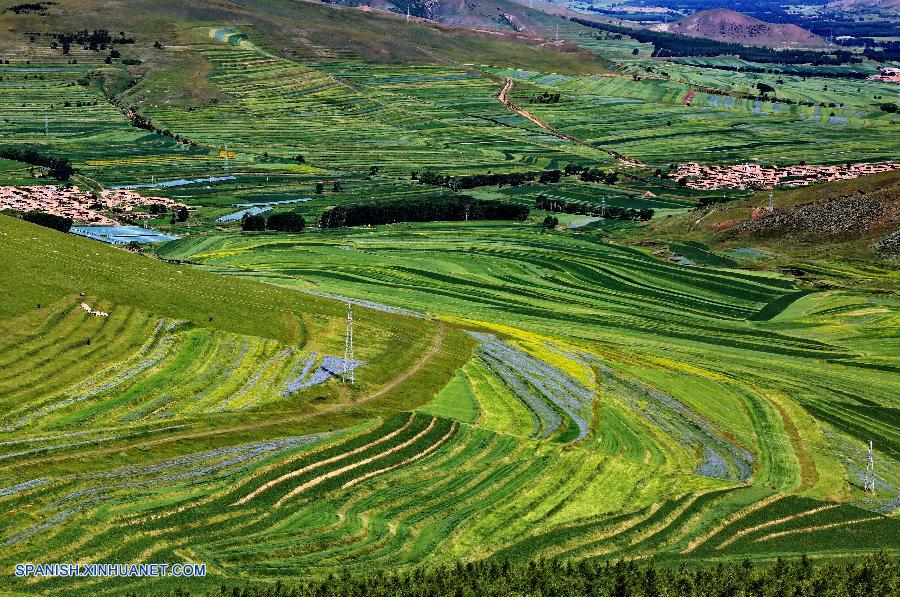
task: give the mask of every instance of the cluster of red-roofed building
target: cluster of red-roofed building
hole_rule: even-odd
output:
[[[736,189],[770,189],[777,186],[796,187],[840,180],[850,180],[862,176],[896,169],[900,169],[900,162],[862,163],[834,166],[799,165],[789,166],[765,166],[755,163],[751,163],[727,166],[707,166],[694,162],[679,165],[670,176],[678,180],[684,179],[686,188],[701,190]]]
[[[883,82],[896,83],[900,83],[900,68],[882,68],[878,74],[870,77],[871,79]]]
[[[75,186],[40,185],[42,186],[0,186],[0,210],[11,209],[24,212],[39,211],[70,218],[77,223],[93,225],[117,225],[116,214],[126,215],[129,220],[147,219],[161,215],[149,213],[150,206],[164,206],[164,211],[172,211],[185,206],[168,198],[156,197],[145,197],[134,191],[125,189],[113,190],[105,190],[98,193],[88,190],[82,190]]]

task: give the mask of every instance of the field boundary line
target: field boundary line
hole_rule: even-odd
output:
[[[837,507],[837,504],[829,504],[814,509],[773,520],[740,530],[736,533],[721,543],[716,548],[717,550],[726,547],[743,537],[755,531],[802,518]]]
[[[710,540],[714,536],[726,527],[754,512],[771,504],[785,496],[785,494],[777,493],[769,497],[758,501],[739,511],[727,518],[708,532],[690,542],[681,553],[682,555],[692,553],[696,548]]]
[[[313,479],[297,487],[278,500],[274,505],[276,508],[281,506],[283,502],[329,479],[374,461],[388,456],[413,444],[433,429],[437,421],[435,417],[431,421],[425,429],[406,441],[393,447],[386,451],[327,473]]]
[[[834,528],[847,526],[860,523],[880,519],[879,515],[861,518],[815,526],[796,529],[792,529],[773,533],[766,535],[755,540],[755,542],[759,542],[771,540],[782,536],[814,532]]]
[[[451,438],[455,433],[458,427],[458,421],[453,421],[451,428],[440,440],[420,453],[392,466],[367,473],[360,477],[351,480],[342,485],[341,489],[346,489],[363,481],[373,477],[395,469],[400,468],[408,464],[423,458],[438,448]]]
[[[392,432],[364,445],[347,452],[342,453],[324,460],[316,462],[287,473],[260,486],[232,504],[230,506],[236,506],[245,504],[261,493],[274,486],[286,480],[300,475],[304,473],[357,454],[391,439],[401,433],[411,425],[416,415],[411,414],[406,423],[401,427]]]

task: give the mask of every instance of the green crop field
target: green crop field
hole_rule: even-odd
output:
[[[900,159],[899,115],[880,105],[896,98],[896,84],[847,75],[850,67],[876,74],[874,60],[839,66],[785,65],[784,73],[729,56],[654,58],[653,45],[607,34],[531,8],[517,31],[458,27],[349,7],[264,1],[73,3],[0,7],[0,151],[0,202],[16,187],[72,184],[95,193],[103,216],[177,235],[169,243],[114,246],[32,224],[10,209],[0,219],[0,594],[113,595],[262,588],[345,573],[366,576],[475,562],[646,560],[667,567],[798,558],[843,564],[883,551],[891,562],[900,557],[900,281],[897,273],[898,171],[802,189],[699,191],[668,174],[675,164],[730,165],[747,162],[832,165]],[[15,577],[10,571],[21,562],[203,563],[206,577]],[[103,191],[122,188],[187,204],[186,213],[102,206]],[[240,211],[304,216],[303,232],[250,231]],[[118,40],[95,50],[75,42],[63,53],[60,34],[102,28]],[[391,223],[330,228],[322,216],[335,207]],[[532,210],[517,221],[483,220],[482,201]],[[444,222],[388,210],[411,200],[424,212],[457,201]],[[52,180],[46,158],[70,159],[72,179]],[[866,489],[870,441],[876,474],[874,492]],[[646,219],[613,219],[629,210],[654,210]],[[763,99],[760,82],[777,90]]]

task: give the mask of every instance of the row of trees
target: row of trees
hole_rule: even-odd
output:
[[[654,215],[654,210],[649,208],[636,209],[617,206],[600,206],[579,202],[573,202],[550,198],[540,194],[536,199],[535,204],[536,209],[547,211],[574,214],[595,216],[618,220],[649,221]]]
[[[2,12],[12,12],[16,14],[26,14],[32,12],[37,12],[44,11],[52,5],[56,5],[56,2],[49,1],[45,2],[28,2],[14,5],[7,8]]]
[[[5,147],[0,149],[0,158],[3,158],[45,168],[50,176],[62,181],[69,180],[76,171],[72,165],[70,160],[65,158],[59,158],[42,154],[32,149],[15,147]]]
[[[69,232],[73,224],[72,218],[52,214],[40,211],[30,211],[17,214],[21,219],[41,226],[64,232]]]
[[[241,225],[243,231],[262,231],[267,230],[285,232],[302,232],[306,227],[306,222],[303,216],[293,211],[274,213],[267,218],[261,214],[253,214],[245,215],[242,219]]]
[[[848,50],[836,50],[831,53],[807,50],[775,50],[770,48],[749,46],[645,29],[636,29],[592,21],[572,16],[572,21],[585,26],[600,30],[626,35],[642,43],[652,43],[654,47],[653,56],[661,57],[692,56],[702,56],[707,57],[725,55],[733,55],[747,61],[765,63],[788,64],[839,65],[849,63],[859,63],[863,60]]]
[[[808,68],[786,65],[781,68],[772,68],[747,65],[736,66],[727,64],[715,63],[694,64],[694,65],[706,69],[715,69],[733,72],[795,76],[805,79],[810,77],[831,78],[864,79],[869,78],[869,73],[865,72],[838,70],[833,71],[829,70],[813,70]]]
[[[114,101],[113,103],[119,107],[122,112],[129,120],[132,126],[168,137],[179,143],[190,145],[195,145],[194,141],[186,138],[168,129],[161,129],[150,119],[138,113],[135,109],[125,107]]]
[[[61,45],[63,54],[68,54],[72,44],[75,43],[93,51],[105,50],[113,44],[132,44],[136,41],[132,38],[126,37],[125,32],[120,32],[118,37],[113,37],[107,29],[101,29],[89,31],[86,29],[70,33],[55,33],[52,36],[55,41],[51,42],[51,47],[54,49]]]
[[[454,221],[475,220],[523,220],[527,218],[530,209],[526,206],[495,201],[478,200],[466,195],[458,195],[449,197],[437,196],[422,198],[410,198],[333,206],[325,211],[320,217],[318,224],[320,228],[336,228],[348,226],[375,225],[402,222]]]
[[[431,171],[413,171],[412,178],[422,183],[445,187],[455,191],[488,186],[507,186],[517,187],[529,182],[536,181],[541,184],[555,184],[560,182],[564,176],[578,176],[582,182],[601,183],[612,185],[618,181],[619,175],[615,170],[603,170],[585,165],[569,163],[563,170],[556,169],[537,171],[506,173],[490,173],[459,176],[441,175]]]
[[[282,584],[243,588],[223,586],[207,593],[207,597],[425,597],[444,596],[475,597],[500,596],[535,597],[770,597],[886,597],[899,595],[900,566],[885,555],[870,556],[861,563],[848,562],[815,566],[806,557],[793,561],[778,560],[773,564],[756,567],[749,561],[712,567],[682,567],[659,568],[651,564],[642,565],[631,561],[562,563],[554,560],[525,563],[474,562],[425,569],[421,568],[391,573],[372,571],[356,576],[343,575],[299,581],[293,588]],[[170,596],[187,597],[195,593],[177,588]]]
[[[418,179],[420,183],[446,187],[452,190],[467,190],[479,187],[492,186],[511,186],[516,187],[537,180],[542,184],[557,183],[561,178],[561,172],[557,170],[519,172],[509,173],[491,173],[457,176],[442,175],[429,171],[422,172],[414,171],[412,175],[413,179]]]
[[[414,170],[412,177],[422,183],[445,187],[455,191],[488,186],[520,186],[526,183],[536,181],[541,184],[555,184],[560,182],[564,176],[578,176],[582,182],[614,184],[618,181],[619,173],[613,170],[606,171],[588,166],[577,164],[567,164],[563,170],[555,169],[539,171],[504,173],[489,173],[460,176],[441,175],[431,171],[419,172]]]

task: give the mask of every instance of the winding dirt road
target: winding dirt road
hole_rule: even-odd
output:
[[[597,147],[577,138],[562,132],[554,128],[536,117],[513,102],[509,98],[509,94],[514,85],[513,78],[507,77],[502,88],[496,97],[505,106],[510,110],[518,114],[524,118],[558,138],[605,152],[626,167],[642,167],[645,165],[617,152],[601,147]]]

